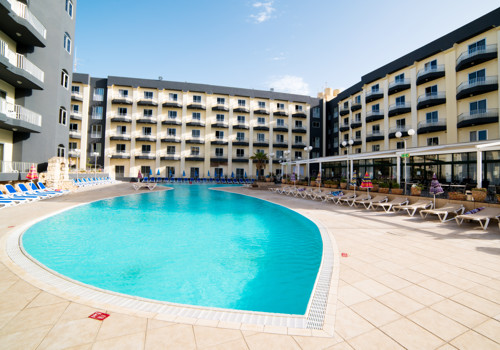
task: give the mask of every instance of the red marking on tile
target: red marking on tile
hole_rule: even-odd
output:
[[[341,256],[344,257],[348,257],[348,254],[346,253],[341,253]]]
[[[12,228],[16,226],[8,226],[8,228]]]
[[[105,313],[99,312],[95,312],[88,317],[94,319],[101,321],[102,321],[111,315]]]

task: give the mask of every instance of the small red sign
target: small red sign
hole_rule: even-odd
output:
[[[12,228],[16,226],[8,226],[8,228]]]
[[[346,253],[341,253],[341,256],[344,257],[348,257],[348,254]]]
[[[101,321],[102,321],[111,315],[105,313],[99,312],[95,312],[88,317],[94,319]]]

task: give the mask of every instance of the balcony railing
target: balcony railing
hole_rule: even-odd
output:
[[[381,88],[377,88],[379,89],[371,90],[371,89],[366,92],[366,96],[365,96],[367,99],[373,96],[381,95],[382,94],[383,96],[383,89]]]
[[[162,141],[171,142],[181,142],[181,138],[179,136],[167,134],[162,134],[161,137]]]
[[[79,100],[83,99],[83,94],[80,92],[73,91],[71,92],[71,96],[72,98],[81,99]]]
[[[417,130],[418,134],[425,134],[423,133],[442,131],[446,130],[446,120],[440,119],[442,120],[437,119],[439,120],[431,120],[427,121],[427,120],[419,122],[417,126]]]
[[[221,143],[227,143],[228,141],[228,139],[224,137],[216,137],[211,139],[212,142]]]
[[[246,122],[235,121],[233,124],[233,127],[238,128],[248,128],[249,126],[250,125]]]
[[[425,102],[427,101],[434,100],[445,99],[446,97],[446,96],[445,92],[440,91],[440,92],[431,93],[427,93],[418,97],[417,103]]]
[[[269,142],[269,140],[264,138],[260,139],[256,139],[252,142],[257,143],[264,143],[268,144]]]
[[[367,139],[371,138],[384,137],[384,135],[383,131],[379,131],[375,132],[367,133],[366,136]]]
[[[153,152],[146,152],[136,151],[135,150],[134,155],[136,158],[151,159],[156,159],[156,154]]]
[[[3,100],[2,99],[0,107],[0,112],[10,118],[15,119],[21,120],[26,122],[40,127],[42,123],[42,117],[41,115],[30,110],[22,106],[8,103]]]
[[[473,59],[478,56],[485,54],[493,54],[497,53],[497,44],[494,44],[490,45],[480,46],[473,50],[468,50],[462,53],[458,58],[456,64],[458,67],[464,61],[469,59]]]
[[[130,152],[123,151],[119,151],[113,150],[115,151],[111,151],[110,154],[112,158],[130,158],[131,154]]]
[[[0,40],[0,54],[8,59],[10,63],[20,69],[25,71],[40,81],[44,83],[44,71],[39,68],[29,60],[23,55],[10,50],[6,42]]]
[[[28,173],[30,169],[30,168],[33,163],[26,162],[10,161],[1,161],[0,164],[0,173]]]
[[[492,108],[470,112],[463,113],[458,116],[458,120],[457,127],[463,127],[476,125],[480,125],[490,123],[498,123],[499,119],[499,112],[498,108]]]
[[[273,145],[276,146],[287,147],[288,145],[288,141],[286,140],[281,141],[277,140],[275,140],[274,142],[273,140]]]
[[[126,133],[118,132],[115,130],[113,131],[109,131],[108,134],[110,138],[131,139],[131,133]]]
[[[486,77],[478,78],[474,79],[470,79],[467,81],[463,82],[458,86],[457,90],[457,94],[459,94],[464,90],[476,87],[484,86],[489,85],[493,85],[498,84],[498,77],[496,76],[490,76]]]
[[[173,152],[161,152],[160,151],[159,156],[165,160],[180,160],[181,157],[179,153]]]
[[[273,128],[276,129],[280,129],[280,128],[284,129],[288,129],[288,124],[284,123],[279,124],[275,123],[277,124],[273,125]]]
[[[294,141],[293,144],[293,146],[298,146],[305,147],[306,145],[307,144],[303,141]]]
[[[31,12],[26,5],[18,1],[14,0],[6,0],[11,4],[11,8],[14,13],[18,16],[25,19],[29,23],[33,26],[38,33],[42,35],[45,40],[46,38],[46,29],[43,25]]]
[[[404,79],[400,79],[393,81],[389,84],[389,89],[394,88],[398,86],[409,85],[411,82],[412,81],[408,78]]]
[[[418,71],[417,75],[417,79],[422,76],[427,74],[432,73],[444,72],[445,69],[443,64],[439,65],[431,66],[429,66],[422,69]]]
[[[245,143],[249,143],[249,139],[247,138],[242,137],[238,137],[234,139],[233,142],[234,143],[239,143],[237,142]]]
[[[294,127],[293,125],[292,131],[299,132],[303,132],[307,131],[307,128],[304,126],[299,126],[295,125]]]
[[[133,100],[131,96],[127,94],[127,95],[118,92],[114,92],[112,96],[112,100],[122,100],[126,102],[127,103],[132,104],[132,102]]]
[[[79,131],[69,131],[69,137],[72,138],[81,138],[81,132]]]

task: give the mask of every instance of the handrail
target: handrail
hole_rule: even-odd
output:
[[[45,40],[47,31],[44,25],[38,20],[36,16],[33,15],[26,5],[18,1],[12,0],[6,0],[11,4],[11,8],[14,13],[18,16],[28,21],[35,29],[38,33],[42,35]]]
[[[446,126],[446,120],[442,119],[441,120],[433,121],[422,121],[418,123],[417,128],[422,128],[432,126]]]
[[[439,64],[441,65],[430,66],[422,69],[418,71],[417,76],[417,78],[428,73],[435,72],[444,72],[445,68],[444,69],[444,64]]]
[[[458,122],[460,122],[468,120],[472,120],[480,118],[487,118],[498,117],[499,113],[498,108],[488,108],[490,109],[481,110],[477,110],[479,111],[473,113],[467,112],[463,113],[458,116]]]
[[[489,77],[484,77],[480,78],[470,79],[467,81],[461,83],[457,88],[457,94],[465,89],[483,85],[497,84],[498,82],[498,77],[496,76],[487,76]]]
[[[427,93],[426,93],[418,97],[417,102],[418,103],[424,101],[436,99],[442,99],[446,98],[445,92],[441,91],[437,91],[439,92]]]
[[[0,39],[0,54],[8,59],[10,63],[20,69],[25,71],[40,81],[44,83],[44,71],[42,70],[23,55],[15,52],[9,49],[8,44],[4,41]]]
[[[37,126],[41,126],[42,122],[42,117],[41,115],[26,108],[22,106],[6,102],[2,99],[0,107],[0,112],[8,116],[9,118],[21,120],[26,122]]]
[[[489,45],[481,46],[475,48],[475,49],[464,51],[457,59],[456,64],[458,65],[464,60],[477,55],[487,53],[493,53],[497,51],[497,44],[493,44]]]

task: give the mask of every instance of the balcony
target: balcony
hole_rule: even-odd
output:
[[[249,144],[249,139],[245,138],[238,138],[238,137],[232,142],[234,146],[248,146]]]
[[[129,152],[122,151],[124,152],[118,151],[112,151],[114,152],[110,153],[112,159],[130,159],[131,156]]]
[[[116,92],[115,91],[112,95],[112,101],[111,99],[112,104],[121,104],[132,105],[133,103],[133,99],[127,94],[123,94]]]
[[[228,104],[224,103],[216,103],[216,105],[212,107],[212,110],[215,111],[229,111],[229,109]]]
[[[391,117],[411,112],[411,103],[409,102],[405,102],[401,103],[396,103],[389,106],[388,116]]]
[[[14,131],[27,132],[34,132],[38,133],[41,132],[42,116],[22,106],[5,102],[5,100],[0,100],[0,122],[1,128]]]
[[[143,106],[158,106],[158,104],[157,100],[152,98],[147,98],[143,97],[138,100],[137,104]]]
[[[457,72],[471,67],[478,64],[497,58],[498,53],[497,52],[497,46],[497,44],[490,45],[479,47],[474,50],[468,50],[462,53],[458,58],[456,64],[456,70]]]
[[[273,130],[276,131],[287,132],[288,130],[288,125],[285,123],[281,123],[283,124],[275,125],[273,126]]]
[[[233,123],[233,129],[249,129],[249,127],[248,123],[244,122],[236,121]]]
[[[185,157],[185,161],[199,162],[203,162],[205,159],[198,154],[192,154],[190,155]]]
[[[160,156],[160,160],[165,160],[176,161],[180,160],[181,157],[180,154],[173,152],[163,152],[158,156]]]
[[[80,120],[81,122],[82,118],[82,114],[78,112],[72,111],[70,113],[70,119],[73,120]]]
[[[427,93],[418,97],[417,104],[417,110],[419,110],[438,105],[446,103],[446,99],[445,92],[440,91],[440,92],[431,93]]]
[[[357,137],[353,138],[353,145],[351,146],[358,146],[362,144],[362,139],[360,137]]]
[[[228,139],[226,138],[214,138],[216,139],[212,139],[211,142],[212,145],[227,145],[228,143]]]
[[[253,146],[264,147],[270,146],[269,145],[269,140],[267,139],[257,139],[253,141]]]
[[[368,133],[366,136],[366,142],[371,142],[384,140],[385,137],[382,131],[380,131],[376,132]]]
[[[361,102],[352,102],[351,105],[351,111],[353,112],[361,109],[362,107]]]
[[[136,133],[135,135],[134,133],[134,137],[136,141],[151,142],[156,142],[156,136],[152,135],[148,135],[140,133]]]
[[[349,114],[350,110],[348,106],[342,106],[339,108],[339,112],[340,116],[343,116]]]
[[[143,124],[153,124],[151,125],[157,124],[157,120],[156,117],[151,117],[140,114],[136,118],[136,123]]]
[[[282,108],[275,110],[273,113],[274,116],[287,116],[288,114],[285,109],[280,109]]]
[[[136,152],[134,153],[135,159],[139,159],[154,160],[156,159],[156,155],[155,153],[147,152]]]
[[[215,121],[210,125],[214,128],[228,128],[229,126],[227,122],[223,121]]]
[[[70,129],[69,134],[69,138],[76,139],[81,139],[81,132],[79,131],[73,130],[72,132]]]
[[[303,141],[294,141],[292,145],[292,148],[298,149],[299,148],[303,149],[303,148],[307,146],[305,142]]]
[[[486,77],[474,79],[470,79],[467,81],[460,84],[457,89],[457,94],[456,96],[457,100],[498,90],[498,76],[490,76]]]
[[[391,139],[396,138],[396,134],[398,131],[401,132],[403,137],[409,136],[408,135],[408,130],[411,128],[406,126],[404,127],[398,127],[390,128],[389,133],[389,138]]]
[[[118,132],[116,131],[117,130],[109,132],[110,141],[111,140],[130,141],[131,139],[131,134],[129,133],[124,133]]]
[[[162,120],[162,124],[165,125],[181,125],[182,123],[180,118],[164,117]]]
[[[235,163],[247,163],[249,161],[249,157],[248,156],[234,155],[232,158],[232,162]]]
[[[227,163],[228,161],[228,157],[227,155],[219,154],[213,154],[210,156],[210,160],[211,162],[222,163]]]
[[[191,102],[191,103],[187,105],[188,110],[189,109],[200,110],[206,110],[205,104],[201,102]]]
[[[280,141],[277,140],[273,141],[273,147],[278,148],[288,148],[288,141],[286,140]]]
[[[205,121],[203,121],[199,119],[191,119],[186,122],[187,127],[188,126],[205,126]]]
[[[249,108],[245,106],[238,106],[234,108],[233,111],[239,113],[249,113]]]
[[[188,144],[204,144],[205,142],[204,138],[200,137],[202,136],[195,137],[197,136],[188,136],[187,138],[186,136],[185,142]]]
[[[161,142],[175,143],[179,143],[181,142],[181,138],[175,135],[163,134],[161,137]]]
[[[8,11],[0,10],[0,23],[4,24],[2,30],[11,37],[15,37],[17,42],[30,46],[45,47],[46,29],[40,21],[31,12],[25,4],[14,0],[5,0],[10,6],[4,6],[13,13],[16,15],[14,16]]]
[[[423,121],[419,122],[417,128],[417,132],[419,135],[433,132],[446,131],[446,120],[436,120],[434,121]]]
[[[268,109],[264,107],[256,107],[258,108],[254,109],[254,114],[264,115],[268,115],[270,114]]]
[[[383,89],[379,88],[380,89],[372,90],[368,90],[366,93],[365,99],[366,103],[367,103],[383,98]]]
[[[444,65],[438,65],[434,66],[430,66],[425,68],[418,71],[417,76],[416,85],[420,85],[427,82],[440,78],[445,76],[445,70]]]
[[[177,100],[171,99],[166,99],[168,100],[164,100],[162,104],[163,107],[178,108],[182,108],[182,104]]]
[[[411,86],[411,82],[409,78],[405,79],[399,79],[394,81],[389,84],[388,93],[390,95],[409,89]]]
[[[470,112],[459,114],[458,119],[457,128],[469,127],[470,126],[480,125],[492,123],[499,123],[499,113],[498,108],[490,108],[492,109],[481,110],[476,112],[470,113]]]
[[[307,133],[307,128],[305,126],[299,125],[301,126],[295,125],[292,128],[292,132],[297,133]]]
[[[296,110],[292,115],[292,117],[299,118],[307,118],[307,114],[302,110]]]
[[[350,124],[350,128],[353,129],[354,129],[358,128],[362,126],[362,121],[360,120],[353,120]]]
[[[350,125],[348,124],[344,124],[340,126],[339,127],[339,131],[342,132],[348,131],[350,129]]]
[[[365,117],[366,123],[384,119],[384,114],[383,110],[379,109],[377,110],[373,110],[367,111],[366,118]]]
[[[83,102],[83,94],[80,92],[76,92],[72,91],[71,96],[71,100],[76,101]]]
[[[41,90],[44,86],[44,72],[24,56],[11,50],[5,41],[0,40],[0,65],[5,66],[5,69],[0,70],[0,79],[4,80],[15,87]]]
[[[110,114],[111,119],[110,117],[111,122],[122,122],[131,123],[132,121],[132,119],[130,115],[126,114],[121,114],[114,112],[113,112],[111,113]]]
[[[253,128],[254,130],[258,130],[267,131],[269,130],[269,127],[267,123],[260,123],[256,124]]]

